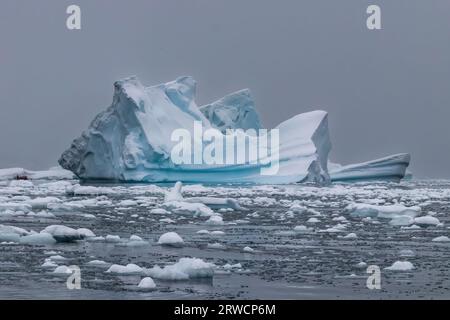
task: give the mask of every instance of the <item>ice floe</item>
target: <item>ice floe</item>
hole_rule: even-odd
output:
[[[195,258],[181,258],[178,262],[172,265],[167,265],[162,268],[158,266],[146,270],[145,273],[150,276],[157,279],[172,280],[187,280],[195,278],[209,278],[213,277],[215,264],[205,262],[201,259]]]
[[[395,261],[391,266],[384,268],[385,270],[400,271],[408,271],[414,269],[414,267],[412,263],[408,261]]]

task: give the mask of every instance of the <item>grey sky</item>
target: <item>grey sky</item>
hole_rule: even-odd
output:
[[[169,81],[181,75],[192,75],[198,82],[198,105],[204,104],[242,88],[250,88],[265,126],[269,128],[296,114],[316,109],[328,110],[333,149],[330,158],[335,162],[346,163],[359,162],[398,152],[409,152],[413,155],[411,168],[418,177],[450,177],[450,1],[446,0],[341,0],[276,1],[252,0],[53,0],[28,1],[1,0],[0,8],[0,168],[18,166],[33,169],[43,169],[56,164],[58,157],[87,126],[94,116],[112,102],[113,80],[135,74],[147,85]],[[369,31],[366,27],[366,9],[369,4],[381,5],[383,31]],[[82,11],[82,31],[66,30],[66,7],[71,4],[79,4]]]

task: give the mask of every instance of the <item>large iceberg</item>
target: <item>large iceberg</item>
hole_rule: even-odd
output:
[[[331,145],[329,137],[327,112],[321,111],[314,111],[298,115],[282,123],[275,128],[279,130],[279,144],[266,146],[268,156],[259,160],[272,160],[273,150],[278,151],[279,167],[275,175],[261,175],[261,169],[272,165],[272,161],[248,162],[237,164],[180,164],[172,162],[171,153],[176,143],[171,139],[173,131],[182,128],[195,135],[195,123],[200,123],[203,129],[215,128],[218,133],[238,127],[244,129],[259,129],[261,125],[248,89],[227,96],[215,102],[200,108],[195,104],[196,82],[190,77],[182,77],[167,83],[150,87],[144,87],[135,76],[114,83],[114,97],[111,107],[97,115],[88,128],[79,138],[75,139],[69,149],[64,152],[59,160],[59,164],[82,179],[93,180],[97,179],[130,182],[173,182],[178,181],[208,183],[290,183],[310,181],[318,183],[329,183],[327,164]],[[212,142],[194,140],[192,145],[206,147]],[[245,137],[250,140],[255,138],[254,134],[245,132]]]
[[[405,173],[410,161],[410,155],[406,153],[401,153],[366,162],[342,166],[338,164],[329,163],[329,173],[332,182],[348,182],[371,181],[388,181],[399,182],[405,175]]]

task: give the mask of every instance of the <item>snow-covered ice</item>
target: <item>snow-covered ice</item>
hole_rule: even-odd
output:
[[[175,232],[168,232],[162,235],[161,235],[158,241],[158,244],[164,245],[175,246],[182,246],[184,242],[182,238]]]
[[[146,277],[142,279],[138,285],[138,288],[143,289],[152,289],[156,288],[156,285],[154,281],[151,277]]]
[[[412,263],[408,261],[396,261],[390,266],[385,268],[386,270],[401,271],[408,271],[414,269],[414,267]]]
[[[214,265],[206,262],[201,259],[195,258],[181,258],[178,262],[172,265],[167,265],[162,268],[158,266],[146,270],[146,274],[150,275],[152,277],[157,279],[172,280],[186,280],[194,278],[209,278],[213,277],[214,271]]]

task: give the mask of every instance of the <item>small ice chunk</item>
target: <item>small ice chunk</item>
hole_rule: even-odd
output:
[[[396,261],[389,267],[384,268],[387,270],[400,271],[408,271],[414,269],[414,267],[412,263],[408,261]]]
[[[52,235],[54,239],[58,242],[72,242],[77,240],[81,240],[83,238],[78,231],[72,228],[61,225],[50,225],[40,232],[42,233],[46,233]]]
[[[63,265],[64,266],[60,266],[56,267],[54,271],[53,272],[53,273],[60,274],[72,274],[72,270],[68,267]]]
[[[130,263],[125,266],[116,264],[114,264],[105,272],[110,273],[127,274],[142,273],[143,269],[137,265],[132,263]]]
[[[320,221],[320,220],[314,217],[312,217],[308,219],[307,222],[308,223],[319,223]]]
[[[198,234],[207,234],[211,233],[207,230],[203,229],[196,232]]]
[[[224,224],[223,219],[220,215],[212,215],[206,222],[206,224],[215,225],[222,225]]]
[[[170,191],[165,194],[164,202],[180,201],[182,202],[183,201],[182,190],[181,192],[182,186],[182,182],[178,181],[179,182],[176,182],[174,186]]]
[[[226,248],[225,246],[219,243],[214,243],[210,244],[207,244],[207,248],[210,249],[225,250]]]
[[[255,250],[252,248],[248,246],[247,246],[243,248],[243,251],[247,253],[253,253]]]
[[[415,217],[421,212],[421,208],[417,206],[409,207],[400,204],[388,205],[376,205],[360,203],[352,203],[345,208],[349,211],[352,216],[368,217],[377,218],[387,218],[392,219],[401,216],[406,216]]]
[[[422,217],[418,217],[414,218],[414,223],[420,225],[431,225],[435,226],[440,224],[440,220],[432,216],[420,216]]]
[[[184,242],[181,236],[180,236],[175,232],[168,232],[162,235],[161,235],[158,241],[158,244],[172,246],[182,246]]]
[[[64,261],[68,259],[60,255],[53,255],[51,256],[47,259],[54,261]]]
[[[120,242],[121,239],[120,236],[116,235],[107,235],[105,238],[106,241],[109,242]]]
[[[364,268],[368,265],[367,264],[366,262],[359,262],[359,263],[355,265],[359,268]]]
[[[186,280],[196,278],[212,278],[214,273],[214,264],[205,262],[201,259],[195,258],[181,258],[178,262],[172,265],[165,266],[164,268],[157,266],[146,270],[146,274],[147,274],[154,278],[168,280]]]
[[[25,236],[20,237],[20,243],[26,244],[37,245],[43,245],[54,244],[56,241],[54,237],[50,234],[46,233],[41,233],[37,234],[38,233],[29,235]]]
[[[205,217],[209,217],[215,214],[213,210],[212,210],[207,206],[201,203],[193,203],[181,201],[171,201],[169,202],[165,202],[162,206],[166,209],[171,211],[177,214],[188,214],[196,216]]]
[[[450,242],[450,238],[446,236],[439,236],[437,237],[432,239],[433,242]]]
[[[390,225],[395,226],[408,226],[414,223],[414,218],[410,216],[400,216],[393,218],[389,223]]]
[[[226,264],[222,267],[226,270],[237,269],[242,269],[242,267],[241,263],[234,264],[232,265],[228,263]]]
[[[294,213],[299,214],[305,213],[308,209],[307,207],[301,205],[297,202],[294,202],[288,209]]]
[[[358,236],[354,233],[350,233],[346,235],[342,238],[345,239],[356,239],[357,237]]]
[[[411,257],[415,256],[415,255],[414,251],[413,251],[409,249],[403,249],[402,251],[401,249],[399,253],[401,257]]]
[[[142,279],[138,285],[138,288],[143,289],[152,289],[156,288],[156,285],[154,281],[151,277],[146,277]]]
[[[140,237],[136,235],[131,235],[130,238],[131,241],[142,241],[144,240]]]
[[[305,232],[309,232],[313,230],[312,228],[307,227],[303,225],[299,225],[295,227],[294,226],[294,231],[297,232],[301,232],[301,233]]]
[[[78,233],[82,236],[80,237],[87,238],[96,237],[96,236],[90,229],[84,228],[81,228],[77,229]]]
[[[41,266],[41,267],[46,268],[56,268],[58,266],[55,262],[48,260],[46,260]]]
[[[150,212],[152,214],[159,214],[163,215],[166,214],[170,214],[170,212],[162,208],[153,208],[155,209],[151,209]]]
[[[136,206],[137,204],[137,202],[133,200],[130,200],[126,199],[128,200],[123,200],[118,203],[118,206],[123,207],[132,206]]]
[[[93,266],[97,267],[101,267],[109,265],[108,263],[102,260],[92,260],[87,263],[87,264]]]

